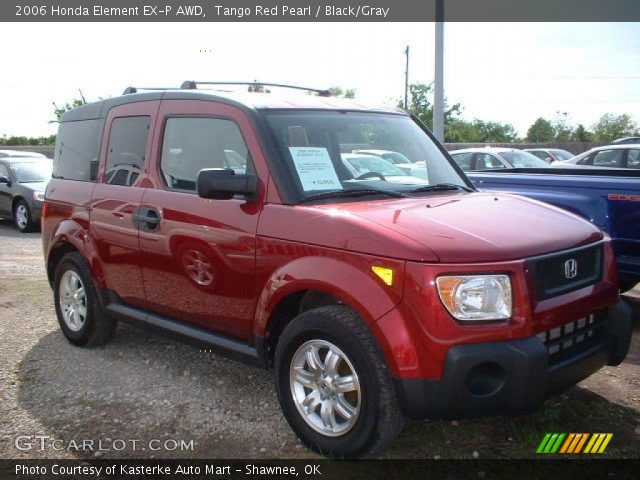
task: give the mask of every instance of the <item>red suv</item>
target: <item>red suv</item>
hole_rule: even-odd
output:
[[[119,321],[170,332],[195,344],[265,368],[273,368],[281,406],[290,425],[308,446],[325,454],[350,457],[372,454],[390,445],[407,418],[461,417],[510,413],[530,409],[561,388],[574,384],[605,365],[619,365],[628,351],[632,325],[631,309],[620,300],[610,239],[590,223],[560,209],[518,196],[478,192],[422,123],[402,111],[318,95],[279,97],[274,93],[220,93],[188,82],[180,89],[128,94],[83,106],[66,113],[59,124],[52,181],[48,184],[42,222],[45,259],[61,330],[71,343],[84,347],[110,341]],[[393,151],[422,166],[420,178],[389,182],[381,171],[350,171],[342,156],[355,150]]]

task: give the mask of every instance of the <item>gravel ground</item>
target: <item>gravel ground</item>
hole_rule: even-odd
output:
[[[0,221],[0,423],[0,458],[151,458],[314,458],[314,454],[302,447],[282,416],[276,397],[272,372],[251,368],[160,336],[121,325],[114,340],[104,347],[85,349],[71,346],[59,332],[42,258],[40,233],[20,234],[7,221]],[[566,394],[549,402],[535,414],[509,419],[450,422],[409,422],[397,443],[384,457],[466,456],[471,458],[493,456],[530,456],[535,448],[528,444],[529,433],[534,438],[554,424],[552,415],[567,409],[569,419],[576,405],[602,407],[613,416],[604,417],[603,429],[615,418],[620,430],[590,430],[595,431],[613,431],[627,439],[616,455],[626,457],[640,456],[640,377],[637,372],[640,359],[640,341],[637,329],[630,361],[618,369],[606,368]],[[19,451],[14,444],[19,435],[41,435],[64,441],[93,440],[95,450],[100,440],[105,451],[42,450]],[[576,423],[585,417],[576,409]],[[573,431],[589,431],[577,424]],[[186,442],[186,449],[180,449],[180,441]],[[629,298],[640,297],[637,290]]]

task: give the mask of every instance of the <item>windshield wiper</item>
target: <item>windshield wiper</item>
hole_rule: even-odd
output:
[[[469,187],[461,185],[450,183],[437,183],[439,184],[428,185],[422,186],[412,190],[408,193],[432,192],[435,191],[463,190],[469,192],[476,191]]]
[[[405,194],[400,192],[390,190],[378,189],[352,189],[350,190],[336,190],[324,192],[312,195],[303,199],[298,203],[302,203],[327,198],[337,198],[354,197],[378,194],[382,194],[390,197],[399,198],[409,197]]]

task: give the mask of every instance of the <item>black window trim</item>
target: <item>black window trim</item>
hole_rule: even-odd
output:
[[[162,156],[163,152],[167,121],[172,118],[204,118],[230,121],[235,124],[247,149],[248,157],[247,161],[251,161],[253,165],[253,170],[255,171],[255,175],[259,177],[248,143],[238,122],[233,118],[224,115],[208,114],[191,114],[187,113],[173,114],[170,113],[162,118],[162,122],[160,130],[156,161],[156,172],[161,182],[162,190],[166,191],[198,195],[197,191],[170,187],[167,183],[162,170]]]

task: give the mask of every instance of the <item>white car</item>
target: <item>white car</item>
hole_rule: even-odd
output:
[[[411,175],[407,175],[405,171],[385,160],[377,156],[358,153],[343,153],[341,156],[346,168],[351,172],[355,179],[359,180],[370,179],[374,180],[379,179],[394,183],[398,183],[422,185],[429,183],[423,178]]]
[[[554,162],[551,166],[555,168],[577,168],[600,169],[640,169],[640,145],[626,144],[617,144],[594,148],[576,156],[570,160]]]
[[[482,171],[500,169],[527,168],[550,168],[549,164],[528,152],[521,150],[512,148],[490,147],[482,148],[470,148],[450,151],[449,153],[458,165],[464,171]]]
[[[545,161],[548,163],[552,163],[556,161],[563,161],[568,160],[574,157],[575,155],[567,150],[551,148],[532,148],[528,149],[524,149],[524,151],[528,152]]]
[[[28,151],[10,150],[0,150],[0,158],[16,158],[20,157],[20,158],[24,157],[29,158],[47,158],[46,156],[40,153]]]

